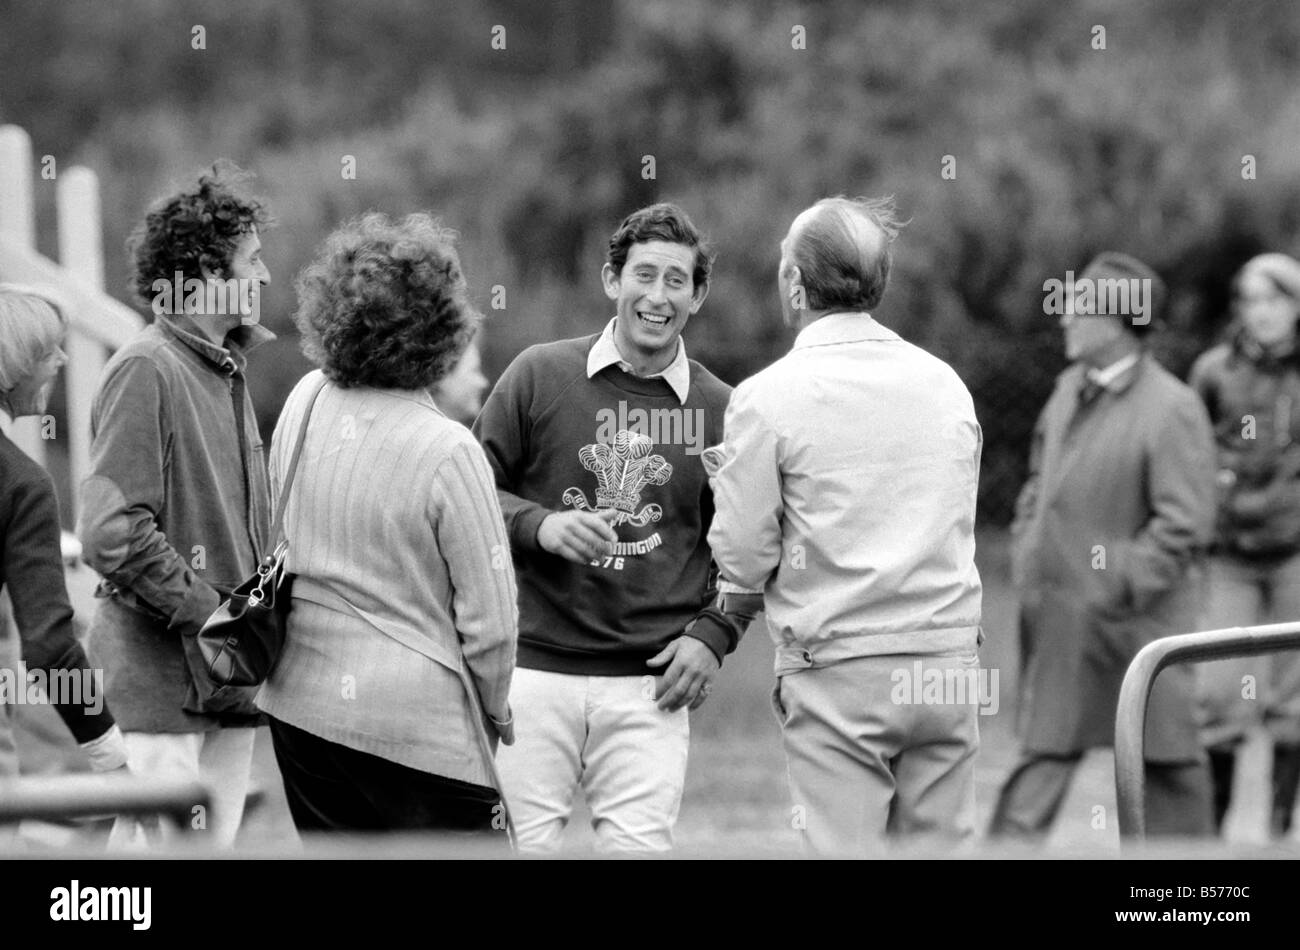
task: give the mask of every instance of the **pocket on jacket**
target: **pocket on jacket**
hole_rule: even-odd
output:
[[[148,621],[151,626],[156,627],[159,635],[166,635],[168,619],[163,613],[145,602],[128,589],[118,587],[110,582],[102,579],[94,593],[94,597],[112,603],[127,613],[128,617],[138,617]]]
[[[1093,606],[1087,610],[1087,627],[1088,639],[1085,645],[1085,654],[1098,661],[1100,665],[1124,668],[1128,666],[1144,644],[1140,627],[1140,616],[1131,611],[1118,608]]]

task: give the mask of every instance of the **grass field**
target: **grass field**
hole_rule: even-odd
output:
[[[694,853],[719,852],[795,855],[799,852],[797,832],[793,829],[779,729],[771,707],[773,649],[761,616],[725,667],[709,701],[693,715],[690,765],[677,831],[678,845]],[[977,799],[981,829],[986,824],[999,787],[1015,758],[1014,726],[1017,702],[1018,665],[1012,627],[1016,608],[1008,580],[1007,540],[1004,532],[985,532],[979,536],[977,556],[984,585],[984,625],[986,640],[980,653],[983,666],[999,670],[1000,704],[996,714],[979,718],[982,746],[977,765]],[[1110,854],[1119,850],[1111,751],[1097,749],[1086,758],[1046,847],[1053,851]],[[1238,771],[1235,806],[1228,819],[1227,840],[1240,845],[1265,842],[1270,748],[1262,733],[1246,744]],[[255,766],[256,799],[247,816],[240,843],[260,848],[292,847],[295,839],[274,766],[267,732],[260,733]],[[46,708],[47,717],[22,713],[37,732],[26,736],[22,747],[24,772],[53,772],[64,768],[75,752],[55,715]],[[593,840],[586,811],[580,805],[566,836],[566,845],[578,853],[589,849]],[[81,572],[69,582],[79,612],[92,609],[90,578]],[[55,846],[75,839],[52,829],[37,830],[34,836]],[[1094,827],[1095,807],[1104,808],[1104,827]]]

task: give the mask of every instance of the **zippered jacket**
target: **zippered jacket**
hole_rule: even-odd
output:
[[[269,530],[269,491],[263,447],[245,383],[246,352],[274,336],[259,326],[241,326],[226,337],[227,347],[213,345],[187,317],[160,316],[113,356],[105,368],[92,408],[91,472],[82,485],[78,530],[86,560],[103,578],[97,593],[101,600],[88,637],[92,659],[104,667],[107,692],[123,731],[194,732],[257,721],[251,698],[246,713],[217,717],[195,713],[195,694],[182,649],[181,634],[198,629],[229,591],[253,572],[266,547]]]
[[[1293,350],[1282,353],[1268,352],[1240,328],[1229,341],[1209,349],[1195,363],[1188,382],[1205,403],[1213,424],[1218,455],[1219,510],[1216,533],[1216,549],[1246,556],[1285,556],[1300,550],[1300,354]]]

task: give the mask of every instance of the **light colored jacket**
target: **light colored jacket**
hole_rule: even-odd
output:
[[[266,713],[328,740],[431,773],[483,785],[491,784],[473,723],[470,702],[456,668],[462,652],[489,719],[488,728],[508,744],[514,738],[507,699],[514,665],[517,630],[516,588],[506,535],[492,476],[481,447],[466,428],[442,415],[427,392],[340,387],[327,383],[316,402],[286,512],[287,570],[296,575],[285,649],[256,702]],[[300,381],[288,399],[273,438],[270,463],[273,498],[277,500],[308,398],[321,375],[317,370]],[[423,640],[442,663],[423,657],[375,626]]]
[[[764,588],[767,623],[776,645],[777,675],[866,655],[971,655],[980,640],[981,584],[974,560],[974,522],[982,436],[967,389],[948,364],[908,343],[863,312],[824,316],[800,332],[790,353],[734,389],[725,422],[726,461],[715,480],[715,514],[708,540],[723,575],[748,588]]]

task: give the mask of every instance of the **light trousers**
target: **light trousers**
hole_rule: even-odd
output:
[[[552,853],[560,849],[563,832],[571,817],[577,789],[583,789],[599,852],[662,852],[670,849],[684,786],[689,746],[689,715],[686,707],[669,713],[656,708],[653,676],[586,676],[517,668],[513,676],[510,701],[516,723],[514,744],[498,748],[497,763],[521,852]]]
[[[793,807],[792,826],[800,831],[806,851],[822,856],[870,856],[882,853],[890,836],[957,842],[972,842],[975,830],[974,759],[979,747],[978,703],[968,694],[965,702],[946,701],[956,697],[939,695],[940,702],[925,702],[923,690],[900,690],[901,677],[914,677],[920,660],[923,677],[950,670],[965,677],[978,670],[978,657],[867,656],[787,674],[780,678],[772,698],[782,728]]]
[[[1300,744],[1300,650],[1249,657],[1239,657],[1195,665],[1203,745],[1211,748],[1232,746],[1241,741],[1255,724],[1263,723],[1277,743]],[[1300,555],[1280,560],[1255,562],[1218,554],[1210,559],[1206,608],[1199,627],[1206,630],[1250,625],[1300,621]]]
[[[227,849],[233,846],[242,818],[248,789],[256,728],[221,729],[204,733],[124,733],[128,756],[128,766],[133,774],[163,780],[199,780],[211,789],[211,807],[206,809],[198,806],[191,810],[189,831],[206,836],[215,848]],[[136,822],[119,819],[110,840],[110,848],[120,847],[130,839]],[[172,840],[177,831],[164,822],[162,827],[164,841]]]

